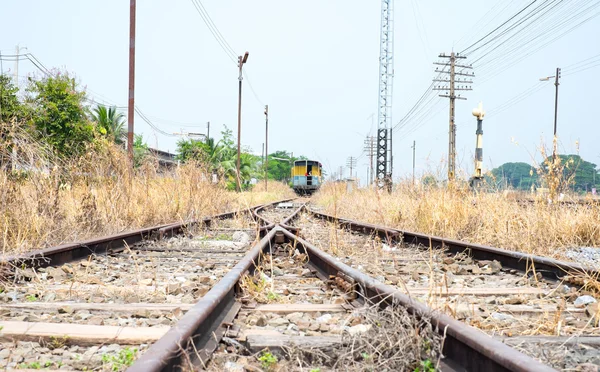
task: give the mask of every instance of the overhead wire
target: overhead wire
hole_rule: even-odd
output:
[[[237,55],[222,35],[206,11],[200,0],[191,0],[192,3],[201,17],[207,27],[219,45],[232,62],[237,65]]]
[[[505,58],[518,51],[526,48],[532,43],[541,38],[546,38],[566,24],[567,24],[579,16],[587,12],[594,7],[598,6],[600,3],[596,3],[587,8],[585,8],[578,13],[576,11],[581,8],[576,5],[569,9],[565,9],[560,12],[556,11],[554,19],[550,18],[543,19],[544,22],[537,22],[542,20],[541,16],[531,22],[526,26],[536,25],[536,28],[530,32],[522,34],[517,37],[513,35],[487,51],[471,63],[475,64],[499,49],[503,45],[507,46],[501,52],[501,56]],[[547,15],[554,7],[541,15]],[[495,64],[499,63],[498,59],[494,59]],[[520,33],[527,28],[525,27],[520,30]],[[590,0],[584,0],[589,4]],[[482,67],[485,63],[477,66]],[[529,54],[532,50],[528,50]]]
[[[477,39],[478,35],[482,34],[481,30],[483,30],[490,24],[495,20],[499,18],[516,0],[506,1],[500,0],[490,9],[470,28],[468,32],[464,33],[462,37],[454,43],[458,45],[463,41],[467,41],[471,39]],[[498,13],[494,15],[494,10],[498,7],[503,4],[505,5]]]
[[[496,31],[516,17],[527,9],[534,4],[537,0],[533,0],[533,1],[523,8],[518,12],[512,16],[506,21],[501,24],[484,36],[461,51],[460,54],[465,54],[467,50],[468,50],[480,42],[484,40]]]
[[[238,65],[238,55],[230,45],[220,31],[212,19],[210,15],[200,0],[191,0],[192,3],[216,41],[227,56],[237,67]],[[263,102],[258,95],[250,81],[247,71],[242,69],[243,75],[247,81],[250,89],[254,97],[260,104],[264,106]]]
[[[480,80],[480,85],[506,70],[505,65],[513,65],[562,37],[596,16],[600,13],[594,13],[573,26],[565,30],[573,21],[580,19],[600,4],[600,3],[586,0],[582,3],[570,2],[556,3],[552,2],[548,3],[552,7],[531,20],[526,26],[535,26],[528,32],[522,32],[527,29],[522,27],[505,39],[500,39],[496,45],[490,45],[487,50],[478,56],[472,63],[477,69],[479,75],[486,75],[485,79]],[[485,58],[489,58],[491,63],[486,62],[480,63]],[[526,53],[518,53],[524,49]],[[534,48],[529,47],[533,44]]]

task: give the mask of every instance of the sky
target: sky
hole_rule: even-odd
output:
[[[365,182],[369,160],[363,150],[366,136],[375,134],[377,124],[380,18],[380,1],[337,0],[296,2],[268,0],[205,0],[201,3],[235,55],[250,54],[244,69],[242,108],[242,145],[260,155],[265,134],[264,104],[269,104],[269,152],[284,150],[321,161],[329,175],[340,170],[350,156],[358,157],[358,168],[352,171]],[[600,26],[600,0],[572,0],[555,3],[551,0],[545,9],[547,17],[514,36],[501,38],[471,53],[461,63],[473,63],[473,90],[461,93],[468,100],[456,103],[457,143],[457,165],[467,178],[473,171],[476,122],[470,111],[481,102],[487,114],[483,122],[485,170],[513,161],[541,161],[540,145],[551,148],[555,97],[553,80],[540,82],[540,78],[554,75],[557,67],[563,68],[559,90],[558,119],[559,152],[580,154],[585,160],[600,164],[600,123],[593,111],[600,100],[600,66],[598,62]],[[206,133],[206,122],[211,122],[210,135],[218,139],[225,125],[237,133],[238,70],[236,62],[221,47],[190,0],[144,0],[137,3],[135,103],[160,131],[154,130],[136,114],[134,131],[142,135],[150,146],[174,153],[181,131]],[[91,98],[100,103],[126,107],[128,91],[129,1],[105,0],[74,1],[6,0],[0,6],[0,53],[14,54],[16,44],[36,56],[47,68],[59,68],[74,73]],[[461,52],[525,7],[531,1],[473,0],[396,0],[394,14],[394,69],[393,126],[400,122],[431,84],[439,53]],[[399,124],[394,135],[394,178],[407,177],[412,173],[412,143],[416,141],[416,173],[433,172],[444,178],[448,149],[448,100],[431,94],[409,119]],[[37,72],[29,61],[20,61],[18,73],[21,78]],[[2,72],[14,73],[14,62],[3,62]],[[538,0],[533,6],[544,5],[546,0]]]

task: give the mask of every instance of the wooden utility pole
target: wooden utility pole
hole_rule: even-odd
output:
[[[133,162],[134,122],[134,112],[135,108],[134,101],[135,77],[135,35],[136,13],[136,0],[130,0],[130,29],[129,52],[129,83],[128,106],[128,129],[127,142],[128,154],[131,165],[133,168]]]
[[[350,180],[352,177],[352,169],[356,167],[356,163],[357,159],[356,158],[351,156],[347,160],[347,165],[350,169]]]
[[[453,52],[450,55],[440,54],[438,58],[445,58],[449,60],[448,62],[435,62],[434,64],[443,66],[440,71],[437,67],[435,71],[441,74],[448,74],[449,76],[442,79],[437,78],[432,81],[439,82],[448,83],[448,85],[442,85],[434,86],[433,90],[446,91],[446,94],[439,95],[441,97],[450,98],[449,121],[449,144],[448,167],[448,180],[453,181],[455,177],[456,161],[456,137],[455,114],[455,99],[467,100],[465,98],[455,94],[456,91],[465,90],[473,90],[469,85],[460,85],[456,86],[455,83],[461,84],[470,84],[474,81],[460,78],[456,79],[456,76],[465,76],[470,78],[474,77],[474,73],[467,73],[461,72],[465,69],[472,69],[472,66],[456,64],[456,59],[465,59],[466,57]],[[457,67],[464,69],[456,73],[455,69]],[[449,66],[449,70],[445,69]]]
[[[268,187],[268,105],[265,105],[265,112],[264,110],[265,118],[265,158],[264,162],[265,168],[265,191],[267,191]]]
[[[368,185],[373,183],[373,176],[374,172],[373,167],[373,158],[375,157],[376,153],[376,148],[375,137],[373,136],[367,136],[367,137],[364,143],[365,145],[365,152],[366,150],[369,157],[370,163],[370,173],[369,171],[370,176],[367,180]]]

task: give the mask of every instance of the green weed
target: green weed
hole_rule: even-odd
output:
[[[267,352],[263,352],[259,358],[258,359],[262,364],[263,369],[267,370],[268,371],[272,370],[278,361],[277,357],[272,354],[273,353]]]
[[[271,301],[277,301],[280,297],[279,295],[273,292],[268,292],[267,297],[268,300]]]
[[[431,360],[427,359],[427,360],[421,362],[419,366],[415,368],[414,372],[435,372],[435,366],[433,362]]]
[[[138,350],[134,348],[132,349],[127,347],[120,350],[118,354],[116,355],[102,354],[102,362],[110,366],[112,371],[121,371],[128,367],[132,365],[135,358]]]

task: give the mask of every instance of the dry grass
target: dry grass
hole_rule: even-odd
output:
[[[325,212],[334,215],[411,231],[419,232],[529,253],[564,259],[565,248],[585,246],[600,247],[600,204],[572,205],[550,205],[542,200],[531,203],[517,203],[513,195],[501,193],[485,193],[475,194],[466,188],[436,188],[414,187],[401,183],[392,194],[378,192],[371,189],[360,189],[347,193],[344,184],[325,184],[314,198],[314,203],[324,208]]]
[[[430,322],[427,314],[422,314],[420,319],[408,313],[403,307],[397,306],[380,309],[377,304],[370,304],[354,313],[354,317],[359,317],[367,332],[351,335],[347,332],[342,332],[342,344],[329,350],[305,350],[292,348],[287,350],[288,358],[291,362],[288,370],[309,370],[315,366],[325,366],[325,370],[339,371],[434,371],[439,369],[444,339]]]
[[[293,196],[292,191],[286,186],[275,182],[269,183],[269,192],[264,192],[264,185],[259,185],[252,191],[240,193],[229,192],[221,185],[212,185],[204,167],[197,164],[187,164],[169,171],[159,169],[157,162],[149,159],[133,172],[129,171],[128,162],[125,152],[112,144],[99,142],[89,149],[85,157],[76,161],[67,161],[54,157],[41,143],[36,143],[24,133],[13,130],[11,139],[19,144],[18,156],[19,164],[26,165],[28,172],[0,170],[0,248],[2,254],[13,254],[104,235],[155,225],[188,220]],[[9,159],[12,151],[4,142],[0,142],[0,156]]]

